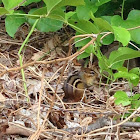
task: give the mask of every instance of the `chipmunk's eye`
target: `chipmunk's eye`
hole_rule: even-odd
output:
[[[94,71],[89,71],[91,72],[89,73],[94,75]]]

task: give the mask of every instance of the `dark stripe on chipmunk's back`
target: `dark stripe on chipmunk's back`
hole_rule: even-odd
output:
[[[67,95],[65,94],[67,97],[68,94],[69,97],[71,93],[72,95],[73,89],[73,85],[75,81],[75,80],[79,79],[79,77],[76,73],[76,75],[72,75],[68,77],[68,78],[64,83],[64,88],[63,88],[65,93],[68,93],[67,94]]]
[[[80,79],[74,82],[77,82],[75,83],[75,87],[78,89],[84,89],[84,84]]]

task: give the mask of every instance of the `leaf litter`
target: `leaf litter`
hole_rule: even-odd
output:
[[[37,131],[40,127],[39,135],[39,139],[86,139],[103,138],[109,134],[113,138],[115,138],[116,129],[113,129],[109,132],[101,130],[95,132],[93,131],[103,127],[107,125],[112,125],[109,120],[114,120],[115,117],[117,121],[118,115],[123,115],[128,112],[131,106],[124,107],[120,105],[114,105],[114,98],[111,94],[120,89],[125,91],[129,91],[129,87],[127,83],[122,84],[118,83],[110,85],[107,85],[103,83],[100,85],[98,80],[96,87],[95,85],[89,89],[86,89],[86,102],[81,101],[74,103],[64,103],[62,100],[64,95],[63,88],[63,84],[70,72],[81,68],[79,65],[73,65],[75,60],[69,65],[64,73],[64,75],[61,79],[60,83],[58,83],[65,62],[63,61],[59,63],[45,64],[35,64],[31,66],[24,68],[28,93],[30,100],[29,102],[24,92],[23,82],[22,77],[20,71],[14,71],[5,73],[0,79],[0,138],[3,139],[12,137],[16,137],[17,139],[26,138],[32,137]],[[23,53],[24,58],[23,60],[24,64],[34,61],[41,60],[46,61],[59,58],[66,57],[68,48],[69,47],[65,46],[73,33],[69,37],[65,37],[66,35],[64,31],[53,33],[46,34],[36,31],[32,36],[26,49]],[[4,41],[0,42],[1,45],[0,50],[0,74],[6,69],[19,67],[19,62],[17,54],[20,46],[24,40],[28,29],[26,26],[22,26],[17,34],[16,33],[15,39],[12,39],[5,34],[2,34],[1,37]],[[121,138],[125,139],[132,138],[136,138],[140,135],[138,129],[134,127],[134,128],[129,130],[125,127],[121,129],[120,134]],[[43,84],[41,81],[43,73],[43,69],[45,71],[44,75]],[[140,92],[140,83],[139,85],[135,92]],[[21,31],[26,34],[20,34]],[[41,95],[41,100],[38,99]],[[42,84],[44,85],[42,90]],[[131,130],[131,134],[129,131]]]

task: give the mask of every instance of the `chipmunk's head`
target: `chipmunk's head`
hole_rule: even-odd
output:
[[[88,68],[82,68],[80,72],[80,75],[82,80],[86,86],[92,86],[95,81],[97,75],[96,74],[92,69]]]

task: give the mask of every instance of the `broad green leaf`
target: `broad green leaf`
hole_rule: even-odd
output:
[[[139,36],[140,32],[140,28],[137,29],[129,31],[131,35],[131,40],[137,43],[138,44],[140,44],[140,37]]]
[[[71,12],[65,13],[65,19],[67,22],[69,18],[70,18],[75,14],[77,13],[75,12],[69,11]]]
[[[41,18],[38,22],[36,28],[42,32],[53,32],[58,30],[62,28],[63,26],[63,22],[53,19],[45,18]]]
[[[89,57],[91,55],[88,53],[84,52],[77,57],[78,60],[81,59]]]
[[[44,0],[44,1],[47,6],[47,12],[50,13],[56,6],[57,8],[57,5],[63,0]]]
[[[95,46],[91,45],[89,47],[85,49],[85,52],[89,54],[94,52]]]
[[[6,32],[12,37],[14,37],[14,35],[18,29],[26,20],[24,16],[10,15],[8,15],[5,20]],[[19,12],[21,11],[16,11]],[[22,11],[21,13],[23,13]]]
[[[131,38],[130,37],[130,33],[124,28],[120,27],[112,26],[113,27],[115,39],[123,44],[123,46],[126,46],[129,42]]]
[[[65,22],[65,16],[64,12],[61,8],[57,8],[57,9],[52,11],[49,15],[48,18],[54,19],[55,20],[59,20]]]
[[[94,34],[98,33],[98,30],[94,24],[89,21],[83,20],[74,20],[70,19],[69,21],[68,19],[68,24],[78,32],[81,33],[85,34],[88,33],[96,33]]]
[[[130,11],[130,12],[126,21],[125,26],[127,26],[128,28],[127,24],[128,26],[128,22],[130,24],[129,27],[130,28],[132,28],[140,26],[140,10],[134,10]],[[138,29],[131,30],[129,31],[131,35],[132,41],[137,42],[135,43],[140,44],[140,39],[139,35],[140,31],[140,28],[136,28]]]
[[[96,6],[100,6],[112,0],[99,0],[96,2]]]
[[[130,79],[135,79],[139,77],[135,74],[131,73],[131,74],[128,72],[122,71],[118,71],[120,72],[116,72],[114,75],[115,80],[119,78],[125,78],[129,80]]]
[[[36,10],[35,8],[33,12],[30,12],[30,14],[35,15],[47,15],[47,7],[42,7],[37,9]]]
[[[118,62],[126,60],[135,58],[140,57],[140,52],[129,48],[127,47],[120,47],[118,50],[114,51],[112,51],[109,57],[109,60],[108,60],[110,64],[110,67],[114,67],[112,66]]]
[[[119,2],[117,1],[111,0],[111,1],[104,4],[98,7],[98,11],[94,14],[96,17],[100,17],[106,15],[114,15],[114,11],[117,11],[120,6],[120,2],[119,4],[120,0]],[[99,1],[101,0],[97,0]]]
[[[108,35],[102,39],[102,43],[103,45],[107,45],[111,44],[114,40],[114,35],[112,34],[110,34]]]
[[[51,17],[41,18],[40,18],[36,26],[37,29],[43,32],[49,32],[53,31],[51,32],[59,30],[61,27],[62,29],[63,23],[63,22],[59,20],[55,19],[53,19],[55,15],[50,16],[52,15],[49,16]],[[36,20],[37,19],[32,18],[28,18],[28,21],[30,25],[33,25]],[[34,13],[35,14],[39,10],[33,9],[29,11],[29,14],[33,14]],[[57,11],[55,10],[52,12],[50,13],[53,14],[53,12]],[[41,7],[41,11],[39,11],[40,13],[42,11],[43,11]],[[58,12],[58,13],[59,14],[61,11]],[[58,18],[57,16],[56,18]]]
[[[115,104],[119,105],[122,104],[124,106],[130,105],[131,103],[131,102],[128,97],[126,93],[122,91],[117,91],[114,96],[116,98],[115,103]]]
[[[63,21],[65,21],[65,15],[63,10],[59,8],[55,10],[53,10],[48,16],[47,13],[47,7],[41,7],[43,8],[35,9],[34,10],[29,12],[30,14],[30,17],[29,15],[28,18],[37,18],[33,16],[31,16],[32,15],[39,15],[43,16],[47,18],[47,17],[53,19]]]
[[[111,69],[117,70],[118,68],[123,67],[124,61],[124,60],[120,61],[119,61],[115,63],[112,65],[111,64]]]
[[[123,71],[120,71],[114,74],[114,76],[115,80],[119,78],[125,78],[135,86],[137,86],[137,85],[139,82],[139,76],[133,73],[131,73]]]
[[[26,6],[32,3],[37,3],[41,1],[42,0],[26,0],[22,5],[22,6]]]
[[[132,29],[128,31],[130,32],[129,33],[131,34],[131,40],[137,43],[138,44],[140,44],[140,37],[139,39],[140,28],[133,29],[136,27],[140,26],[140,11],[138,10],[133,10],[131,11],[130,12],[127,19],[126,20],[122,20],[122,18],[120,16],[116,15],[112,17],[111,21],[111,25],[119,27],[122,27],[128,29]]]
[[[136,122],[140,122],[140,117],[137,117],[135,121]],[[140,106],[139,104],[137,108]],[[140,102],[139,103],[140,105]]]
[[[95,24],[100,30],[100,31],[104,32],[102,31],[109,31],[113,32],[113,29],[109,23],[105,20],[101,18],[98,18],[92,17],[92,21],[93,20]]]
[[[89,38],[84,39],[82,38],[76,38],[75,41],[76,42],[75,47],[81,47],[85,45],[89,42],[90,42],[91,39]],[[79,35],[79,33],[76,33],[76,35]],[[80,40],[81,39],[83,40]]]
[[[85,4],[84,0],[62,0],[58,5],[58,7],[69,6],[75,6],[84,5]]]
[[[23,0],[2,0],[2,1],[4,5],[5,9],[10,10],[13,8],[14,8],[22,4]]]
[[[102,16],[101,18],[105,20],[110,24],[111,24],[111,20],[112,16]]]
[[[124,20],[122,20],[121,16],[117,15],[116,15],[112,17],[111,20],[111,25],[113,26],[122,27],[122,22],[124,22]]]
[[[0,8],[0,15],[9,14],[9,13],[5,8],[1,7]]]
[[[76,11],[77,15],[80,20],[89,20],[91,16],[91,12],[94,13],[97,11],[98,7],[94,4],[94,5],[91,3],[86,3],[87,4],[83,6],[83,5],[81,6],[77,6]]]
[[[136,100],[140,99],[140,92],[139,94],[135,94],[132,98],[132,100]]]
[[[138,20],[139,22],[140,18],[140,10],[134,10],[130,11],[130,13],[128,15],[127,21],[128,20]]]
[[[121,67],[116,70],[123,72],[121,71],[125,72],[128,72],[128,69],[125,67]]]
[[[132,69],[128,72],[131,73],[133,73],[139,76],[140,76],[140,68],[136,67]]]
[[[140,106],[140,100],[139,102],[140,96],[140,94],[136,94],[132,97],[131,98],[132,102],[131,100],[132,103],[131,108],[136,109]]]
[[[75,0],[77,1],[73,0],[43,0],[44,2],[48,7],[48,11],[49,13],[52,9],[61,7],[66,6],[73,6],[84,5],[84,3],[85,5],[84,0]]]
[[[38,17],[31,16],[33,15],[33,14],[37,9],[38,8],[35,8],[31,9],[28,13],[29,16],[27,16],[27,20],[30,25],[32,26]]]

